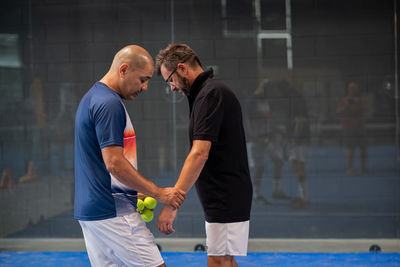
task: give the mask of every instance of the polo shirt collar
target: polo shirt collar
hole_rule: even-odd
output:
[[[193,83],[190,89],[188,96],[189,99],[193,101],[196,97],[200,91],[202,87],[202,85],[208,78],[212,78],[214,76],[212,68],[208,68],[207,70],[198,75],[198,76]]]

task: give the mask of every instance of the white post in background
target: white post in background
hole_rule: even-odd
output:
[[[394,56],[395,64],[394,83],[395,81],[394,87],[395,93],[394,91],[395,105],[396,127],[396,135],[395,137],[397,153],[397,158],[400,162],[400,149],[399,144],[400,146],[399,139],[399,127],[400,122],[399,117],[399,101],[398,80],[398,71],[399,73],[398,66],[398,26],[397,5],[397,0],[394,0]]]
[[[176,123],[176,94],[172,92],[172,129],[173,149],[172,147],[173,152],[172,159],[173,166],[173,170],[175,177],[177,174],[177,141],[176,128],[177,130]],[[174,43],[174,0],[170,1],[171,22],[171,43]]]

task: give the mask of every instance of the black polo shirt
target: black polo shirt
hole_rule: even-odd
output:
[[[249,220],[252,200],[252,186],[249,171],[245,137],[240,104],[233,92],[224,84],[213,78],[213,70],[209,69],[197,77],[191,88],[188,97],[190,109],[190,117],[189,134],[191,147],[194,140],[210,140],[212,144],[208,159],[196,183],[196,189],[204,211],[206,221],[222,223],[239,222]]]

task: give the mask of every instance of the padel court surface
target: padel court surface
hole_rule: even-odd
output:
[[[281,266],[301,266],[314,267],[337,266],[343,267],[350,266],[352,267],[357,266],[363,267],[368,266],[387,267],[400,266],[400,253],[384,253],[369,252],[365,253],[250,253],[245,257],[236,257],[237,262],[240,267]],[[90,266],[89,260],[86,252],[9,252],[4,251],[0,253],[0,267],[17,266],[26,266],[43,267],[48,266],[61,267],[74,266],[72,267]],[[172,267],[205,267],[207,264],[207,256],[205,252],[161,252],[167,266]]]

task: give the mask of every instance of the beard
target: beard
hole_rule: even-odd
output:
[[[185,78],[181,76],[177,73],[178,79],[179,79],[179,83],[183,85],[181,87],[177,87],[178,92],[186,95],[189,93],[190,89],[190,87],[191,87],[189,82],[188,79]]]

